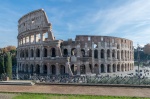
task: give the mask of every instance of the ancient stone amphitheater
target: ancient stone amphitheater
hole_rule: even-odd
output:
[[[56,40],[55,37],[52,32],[52,26],[50,22],[49,22],[46,14],[43,9],[39,9],[31,12],[25,15],[19,19],[18,24],[18,34],[17,39],[18,37],[17,60],[17,64],[19,73],[24,73],[33,74],[33,73],[45,75],[60,75],[67,74],[71,75],[94,74],[113,73],[120,72],[124,72],[128,71],[133,70],[134,66],[134,57],[133,42],[130,40],[123,38],[114,37],[106,36],[82,35],[77,35],[75,39],[76,40],[69,39],[66,41],[60,40]]]

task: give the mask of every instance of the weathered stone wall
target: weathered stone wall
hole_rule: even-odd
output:
[[[112,37],[106,36],[99,36],[81,35],[77,35],[74,42],[71,38],[67,41],[57,40],[56,41],[54,36],[53,35],[51,27],[52,27],[51,23],[49,23],[47,16],[43,9],[39,9],[39,10],[34,11],[27,14],[20,18],[18,22],[18,42],[17,55],[18,69],[20,73],[29,73],[48,74],[52,74],[56,75],[63,74],[77,75],[93,73],[95,74],[108,73],[123,72],[133,70],[134,65],[133,48],[133,42],[130,40],[123,38]]]

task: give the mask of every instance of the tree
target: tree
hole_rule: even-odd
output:
[[[12,61],[11,54],[12,53],[8,52],[6,54],[6,59],[5,63],[6,71],[7,74],[10,79],[12,78]]]
[[[0,58],[0,74],[4,73],[4,55],[1,55]]]

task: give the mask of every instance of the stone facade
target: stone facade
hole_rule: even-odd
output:
[[[34,74],[32,73],[43,74],[50,74],[57,75],[62,74],[60,75],[67,74],[72,75],[91,74],[112,73],[119,72],[123,72],[133,70],[134,66],[134,57],[133,42],[130,40],[122,38],[106,36],[99,36],[81,35],[77,35],[75,39],[76,40],[69,39],[66,41],[60,40],[56,40],[52,32],[52,26],[47,17],[46,14],[43,9],[39,9],[39,10],[34,11],[27,14],[20,18],[18,22],[18,32],[19,32],[17,37],[18,39],[17,58],[17,64],[19,73],[29,73]]]

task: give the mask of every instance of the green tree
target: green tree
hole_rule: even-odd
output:
[[[6,54],[6,62],[5,60],[6,72],[7,74],[10,79],[12,78],[12,61],[11,54],[12,53],[8,52]]]
[[[4,55],[1,55],[0,58],[0,74],[4,73]]]

